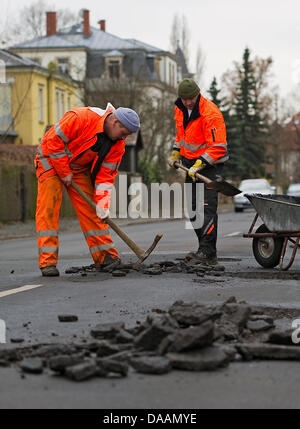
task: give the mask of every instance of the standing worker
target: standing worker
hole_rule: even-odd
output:
[[[105,110],[93,107],[80,107],[69,111],[54,125],[47,132],[38,147],[35,161],[36,173],[38,180],[38,190],[36,216],[36,225],[38,237],[39,265],[43,276],[59,276],[57,267],[59,243],[58,241],[59,215],[64,184],[75,210],[95,264],[98,267],[120,260],[118,253],[111,238],[108,227],[104,220],[109,216],[110,199],[115,177],[118,173],[118,168],[125,150],[125,138],[140,128],[140,122],[137,113],[131,109],[121,107],[115,110],[109,102]],[[97,214],[70,184],[73,180],[97,205]]]
[[[186,183],[192,183],[192,210],[196,210],[197,204],[196,183],[204,183],[194,176],[198,172],[212,180],[215,180],[216,176],[220,175],[225,161],[228,160],[226,134],[226,128],[222,114],[218,108],[214,103],[203,97],[197,84],[193,79],[185,79],[178,85],[178,98],[175,103],[175,118],[177,131],[172,153],[168,161],[170,166],[175,168],[175,162],[180,162],[189,169],[186,176]],[[211,264],[217,264],[217,258],[216,244],[217,238],[217,214],[218,196],[217,192],[211,189],[205,183],[204,188],[204,222],[202,227],[195,230],[199,243],[199,247],[197,253],[190,253],[188,257],[197,259],[204,263]]]

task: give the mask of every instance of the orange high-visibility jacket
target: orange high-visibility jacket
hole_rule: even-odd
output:
[[[125,140],[119,140],[113,143],[104,133],[104,119],[115,110],[109,103],[106,110],[92,107],[85,107],[75,108],[68,112],[46,133],[38,147],[35,162],[38,180],[42,181],[56,174],[62,178],[68,175],[72,172],[72,166],[76,164],[76,160],[84,159],[84,155],[93,147],[89,154],[86,166],[92,173],[95,190],[94,201],[104,207],[109,207],[110,203],[110,198],[115,178],[118,173],[118,168],[125,150]],[[103,153],[102,147],[105,143],[107,150]]]
[[[177,131],[173,150],[178,150],[183,157],[190,159],[200,159],[208,165],[212,165],[225,162],[228,158],[226,135],[226,128],[222,113],[215,104],[199,94],[196,103],[190,116],[188,115],[188,111],[184,106],[180,98],[175,101],[175,118]]]

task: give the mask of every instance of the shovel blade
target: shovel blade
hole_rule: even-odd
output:
[[[222,179],[218,181],[211,181],[207,186],[212,189],[216,191],[221,193],[226,196],[234,196],[240,193],[241,193],[241,191],[229,183]]]

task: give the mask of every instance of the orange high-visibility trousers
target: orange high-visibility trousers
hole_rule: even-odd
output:
[[[53,176],[41,182],[38,182],[38,191],[36,215],[36,225],[38,240],[39,262],[40,268],[51,265],[57,266],[59,245],[58,235],[59,227],[59,214],[62,198],[63,184],[58,176]],[[113,258],[119,258],[119,254],[115,248],[107,224],[99,219],[95,211],[77,192],[72,186],[66,187],[69,196],[74,207],[87,243],[89,247],[94,263],[98,266],[102,264],[107,252]],[[89,173],[75,173],[72,180],[92,199],[94,192]]]

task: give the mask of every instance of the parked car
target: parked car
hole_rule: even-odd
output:
[[[290,184],[287,191],[287,195],[289,196],[300,197],[300,183],[292,183],[294,184]]]
[[[269,194],[274,195],[276,192],[276,187],[270,185],[266,179],[248,179],[242,181],[239,186],[241,193],[233,197],[235,212],[242,212],[244,209],[252,207],[252,206],[248,199],[243,194]]]

